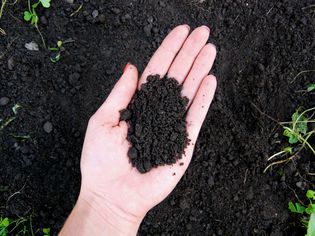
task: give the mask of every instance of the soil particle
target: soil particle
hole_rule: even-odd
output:
[[[10,101],[11,100],[7,97],[4,97],[0,98],[0,106],[4,106],[8,104]]]
[[[39,47],[38,44],[32,41],[33,42],[27,43],[25,43],[25,47],[27,50],[34,51],[39,51]]]
[[[51,122],[47,121],[43,126],[44,131],[47,133],[51,133],[53,130],[53,126]]]
[[[174,78],[161,78],[158,76],[149,76],[146,83],[142,85],[140,90],[136,93],[133,102],[129,105],[127,109],[121,111],[121,120],[127,120],[129,125],[128,134],[128,140],[132,145],[128,152],[131,163],[142,173],[148,172],[154,167],[167,164],[173,164],[181,157],[188,142],[185,116],[188,99],[181,96],[181,92],[182,88]]]

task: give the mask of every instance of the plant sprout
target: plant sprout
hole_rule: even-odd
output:
[[[52,0],[40,0],[37,2],[33,4],[31,4],[31,0],[28,0],[28,10],[24,11],[24,20],[26,21],[30,21],[32,25],[34,25],[37,30],[39,33],[43,43],[43,44],[46,49],[46,45],[42,35],[38,27],[38,24],[39,18],[36,11],[37,7],[41,4],[44,8],[49,8],[50,6],[50,1]]]
[[[306,196],[309,200],[309,204],[306,206],[299,203],[294,203],[290,201],[288,204],[288,206],[289,210],[293,213],[302,214],[301,223],[302,221],[303,226],[307,228],[307,232],[306,236],[314,236],[315,234],[315,203],[314,205],[312,201],[314,201],[315,199],[315,191],[311,190],[308,190],[306,194]]]
[[[52,52],[54,52],[51,56],[50,58],[51,62],[55,63],[59,61],[61,58],[61,50],[63,43],[60,39],[57,43],[57,47],[51,47],[48,49]]]
[[[308,125],[311,123],[315,123],[315,119],[312,119],[313,115],[314,115],[315,107],[306,110],[302,111],[301,112],[301,108],[297,109],[295,113],[293,113],[291,122],[284,122],[280,123],[284,130],[283,135],[288,138],[289,146],[285,148],[281,151],[275,154],[268,158],[268,162],[276,157],[282,157],[286,155],[290,155],[290,157],[282,160],[276,161],[270,164],[265,168],[264,172],[266,172],[270,167],[274,165],[279,164],[290,161],[300,153],[304,149],[309,149],[315,157],[315,147],[312,146],[308,140],[315,135],[315,129],[310,129]]]

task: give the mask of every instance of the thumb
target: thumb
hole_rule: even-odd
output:
[[[119,111],[127,107],[131,100],[136,90],[138,82],[138,72],[136,67],[132,64],[128,63],[125,68],[123,74],[114,87],[109,95],[106,100],[94,115],[96,122],[105,123],[109,123],[113,125],[117,125],[119,123],[119,119],[120,115]]]

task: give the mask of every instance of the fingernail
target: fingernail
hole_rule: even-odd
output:
[[[187,31],[190,31],[190,26],[186,24],[183,25],[189,30]]]
[[[208,26],[204,25],[203,25],[200,27],[207,29],[210,33],[210,28]]]
[[[130,64],[129,61],[124,68],[123,70],[123,74],[125,72]]]

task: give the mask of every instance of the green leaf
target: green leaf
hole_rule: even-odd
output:
[[[10,222],[8,218],[7,217],[5,218],[4,219],[0,221],[0,227],[8,227],[10,224]]]
[[[311,214],[310,219],[308,223],[307,234],[306,236],[314,236],[315,234],[315,214]]]
[[[55,63],[58,62],[61,58],[61,56],[59,52],[53,55],[52,54],[50,58],[51,62]]]
[[[282,150],[285,151],[287,153],[292,154],[293,152],[293,148],[291,147],[287,147]]]
[[[306,194],[307,198],[312,199],[310,200],[315,200],[315,191],[311,190],[308,190]]]
[[[62,46],[63,42],[59,40],[57,43],[58,48],[60,48]]]
[[[31,24],[36,25],[37,25],[38,21],[38,16],[37,15],[33,15],[32,17]]]
[[[315,84],[309,84],[307,88],[307,92],[311,92],[315,90]]]
[[[32,17],[32,15],[29,11],[25,11],[24,14],[24,20],[26,21],[30,21]]]
[[[16,104],[12,107],[13,114],[14,113],[15,115],[19,112],[17,111],[23,107],[18,103]]]
[[[308,129],[307,127],[307,123],[308,119],[303,115],[299,114],[299,108],[292,116],[292,122],[295,123],[295,129],[293,130],[294,132],[306,134]]]
[[[48,8],[50,7],[50,0],[40,0],[41,3],[43,7]]]
[[[44,236],[49,236],[50,234],[50,228],[43,228],[43,230],[42,230],[44,234]]]
[[[298,142],[298,138],[295,133],[292,132],[288,127],[284,127],[285,131],[284,129],[283,135],[289,138],[289,142],[290,144],[294,144]]]
[[[309,214],[315,213],[315,204],[309,204],[307,208],[305,210],[306,213]]]
[[[304,207],[299,203],[295,203],[295,205],[290,201],[288,205],[289,210],[294,213],[296,213],[303,214],[305,211],[305,207]]]

